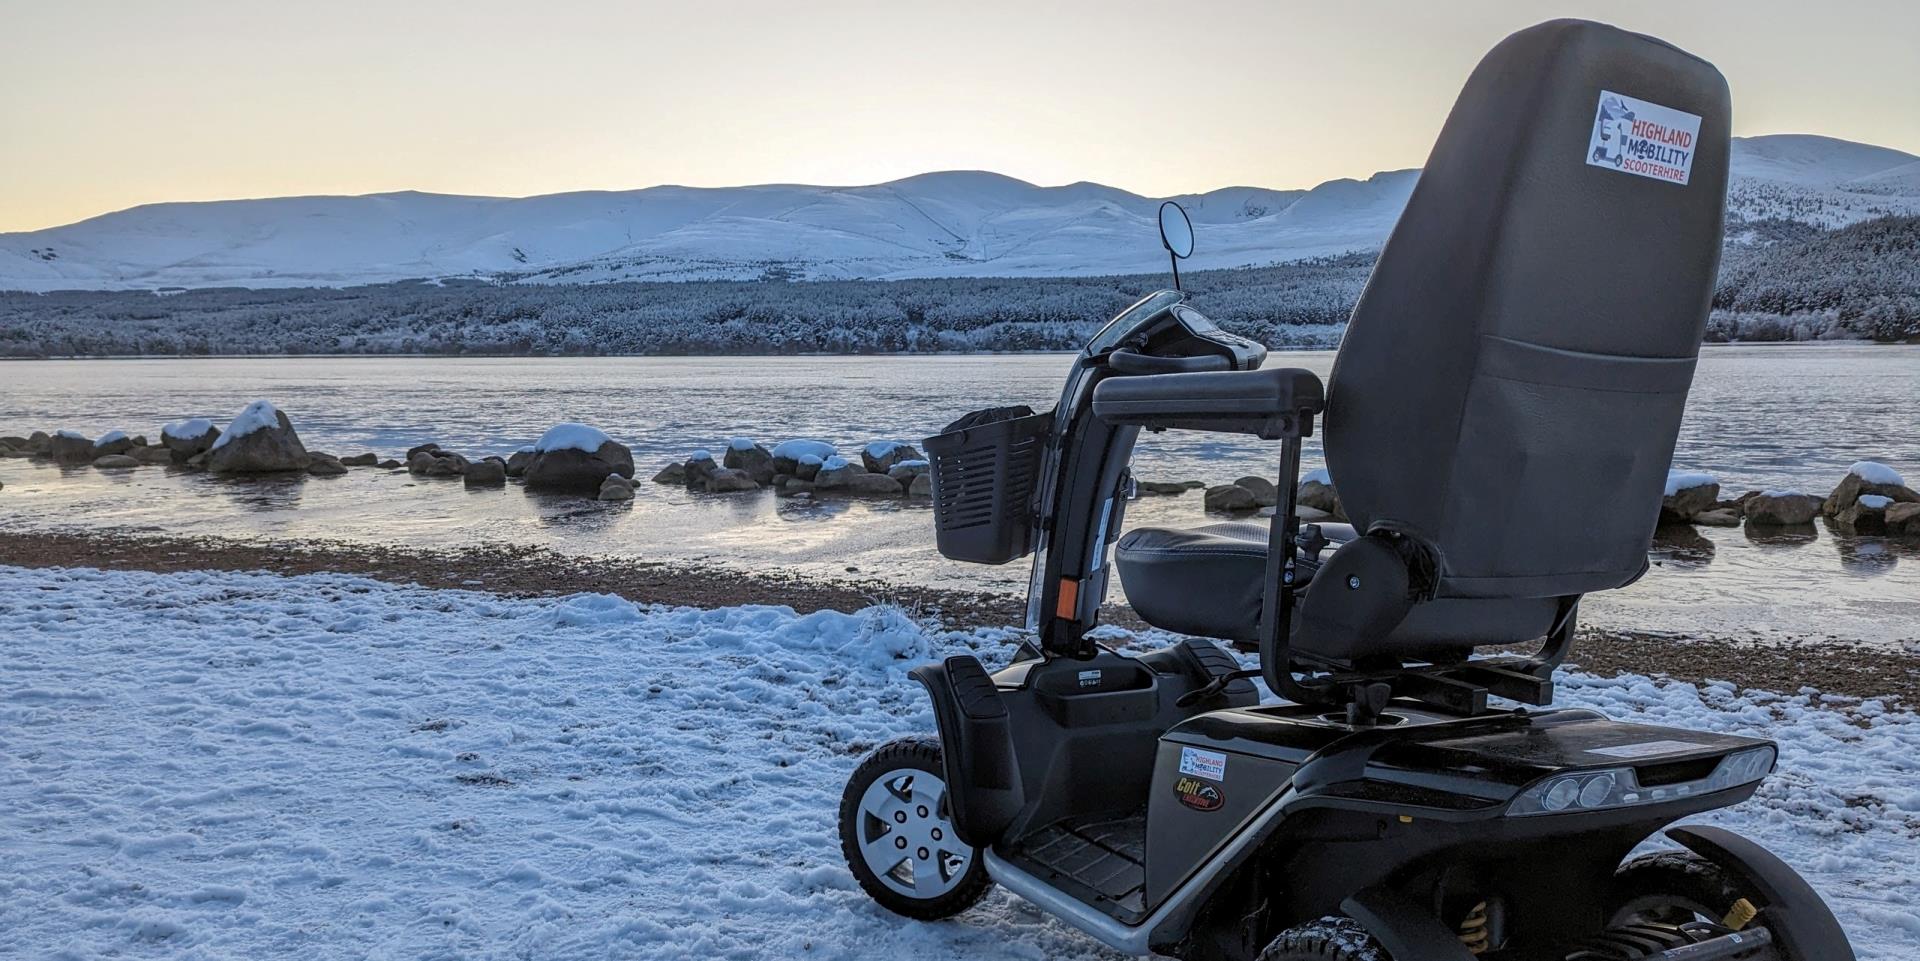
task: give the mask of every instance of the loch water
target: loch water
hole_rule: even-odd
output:
[[[0,363],[0,435],[69,428],[93,436],[115,428],[155,438],[163,422],[202,415],[223,424],[252,399],[268,398],[288,413],[308,447],[341,455],[371,450],[390,457],[427,440],[474,457],[520,449],[558,421],[593,423],[632,448],[642,479],[699,447],[719,452],[731,437],[826,439],[850,456],[875,439],[918,440],[969,409],[1020,403],[1051,407],[1070,358],[1060,354],[841,357],[529,358],[320,357],[21,361]],[[364,468],[339,478],[227,479],[157,468],[109,472],[0,459],[0,524],[248,538],[313,538],[428,547],[510,542],[590,555],[688,561],[1004,591],[1024,590],[1025,566],[980,567],[947,562],[933,550],[931,515],[922,502],[778,499],[769,494],[704,495],[642,482],[634,502],[612,504],[499,489],[467,491],[460,484]],[[1725,497],[1747,490],[1790,489],[1825,495],[1856,460],[1880,460],[1920,482],[1920,347],[1818,344],[1704,348],[1674,464],[1720,477]],[[1766,639],[1833,639],[1920,648],[1920,544],[1840,534],[1822,525],[1803,532],[1762,534],[1736,529],[1665,529],[1654,543],[1650,576],[1625,590],[1590,599],[1582,616],[1603,626]],[[1248,438],[1170,432],[1142,437],[1134,467],[1142,479],[1220,482],[1276,470],[1277,450]],[[1207,522],[1196,493],[1138,500],[1129,510],[1128,524],[1182,525]],[[1268,362],[1330,372],[1331,351],[1276,353]],[[1317,443],[1307,450],[1306,467],[1321,465]]]

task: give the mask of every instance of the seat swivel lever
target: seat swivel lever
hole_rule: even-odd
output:
[[[1184,708],[1220,696],[1230,684],[1237,680],[1258,678],[1263,673],[1257,669],[1250,670],[1238,670],[1216,676],[1207,684],[1183,695],[1176,700],[1175,707]]]
[[[1306,524],[1301,526],[1301,532],[1296,537],[1296,545],[1306,560],[1317,562],[1321,551],[1331,543],[1318,524]]]

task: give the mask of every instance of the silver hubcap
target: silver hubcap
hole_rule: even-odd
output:
[[[945,783],[939,776],[914,768],[894,769],[873,782],[864,793],[859,804],[857,834],[864,862],[884,885],[902,895],[918,899],[936,898],[956,888],[974,857],[971,849],[953,835]]]

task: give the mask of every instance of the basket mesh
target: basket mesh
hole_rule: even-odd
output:
[[[991,564],[1005,563],[1030,554],[1035,520],[1035,488],[1053,416],[1049,413],[1010,418],[941,434],[925,441],[931,465],[937,547],[944,556],[957,560]]]

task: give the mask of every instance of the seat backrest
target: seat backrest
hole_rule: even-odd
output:
[[[1440,596],[1506,598],[1563,596],[1624,586],[1642,573],[1710,305],[1721,247],[1731,111],[1725,80],[1712,65],[1660,41],[1591,22],[1561,20],[1526,29],[1497,45],[1470,77],[1353,314],[1331,376],[1325,422],[1327,461],[1346,511],[1360,531],[1382,524],[1418,535],[1441,553]]]

